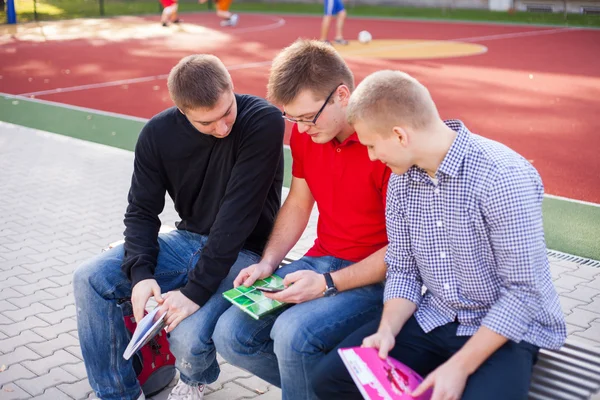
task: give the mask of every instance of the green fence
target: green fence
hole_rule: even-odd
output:
[[[65,19],[83,17],[96,17],[122,15],[157,14],[163,10],[158,0],[15,0],[15,5],[18,22],[36,21]],[[180,11],[199,11],[207,9],[207,4],[199,4],[197,0],[179,0],[179,7]],[[208,8],[212,8],[212,2],[208,1]]]

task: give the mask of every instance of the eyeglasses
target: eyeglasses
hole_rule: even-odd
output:
[[[282,117],[288,121],[292,122],[293,123],[300,123],[309,126],[315,126],[318,119],[333,95],[337,90],[343,83],[339,83],[335,88],[327,97],[324,102],[322,106],[318,111],[315,116],[311,121],[309,121],[298,119],[291,118],[286,115],[285,111],[283,112]]]

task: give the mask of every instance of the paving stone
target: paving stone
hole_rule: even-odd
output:
[[[39,376],[46,374],[52,369],[54,368],[63,366],[63,364],[72,364],[82,362],[78,358],[67,352],[63,350],[59,350],[47,357],[37,359],[34,361],[25,361],[21,363],[24,366]],[[84,377],[78,377],[80,379]],[[66,368],[65,370],[69,372]]]
[[[255,398],[257,394],[242,387],[238,385],[234,382],[231,382],[224,384],[222,389],[209,393],[204,397],[208,400],[233,400],[249,398]]]
[[[41,262],[48,259],[49,258],[54,258],[61,259],[59,258],[68,254],[58,249],[53,249],[49,251],[41,253],[42,254],[27,254],[28,257],[36,262]]]
[[[239,378],[235,380],[236,383],[257,394],[262,394],[268,391],[270,384],[267,382],[255,376],[252,376],[248,378]]]
[[[81,349],[79,345],[79,341],[77,339],[77,345],[73,346],[68,346],[64,348],[65,350],[74,355],[80,359],[83,360],[83,355],[82,357]]]
[[[44,357],[46,357],[52,354],[56,351],[63,348],[67,351],[68,346],[78,346],[79,342],[74,338],[70,335],[64,333],[59,335],[54,339],[50,340],[46,340],[42,339],[44,341],[42,342],[28,344],[28,347],[37,353]],[[42,338],[42,336],[36,334],[36,336]]]
[[[14,259],[23,259],[27,258],[30,259],[34,259],[37,257],[43,259],[43,255],[40,255],[38,251],[29,247],[24,247],[16,251],[12,251],[8,250],[5,254],[4,252],[3,257],[9,260]]]
[[[26,318],[30,316],[37,315],[41,313],[52,312],[52,310],[46,306],[40,303],[34,303],[30,305],[30,306],[14,310],[8,311],[4,311],[3,314],[15,321],[22,321]]]
[[[59,323],[49,326],[41,328],[34,328],[34,332],[47,339],[53,339],[57,337],[57,335],[70,332],[77,329],[77,324],[74,318],[67,318]]]
[[[75,360],[76,360],[76,363],[72,363],[61,365],[61,368],[68,372],[72,375],[77,377],[79,379],[87,378],[87,374],[84,362],[81,362],[80,359],[75,357],[69,353],[64,352],[67,354]]]
[[[600,276],[600,268],[591,267],[591,266],[580,265],[578,269],[565,272],[566,275],[575,276],[585,279],[589,281],[593,280],[594,277],[599,276]]]
[[[571,324],[586,328],[589,328],[591,322],[597,319],[600,319],[600,315],[596,313],[585,310],[578,308],[574,308],[571,314],[570,314],[565,317],[565,321],[570,324]]]
[[[46,268],[42,270],[37,272],[32,272],[28,271],[24,274],[19,276],[19,278],[29,283],[35,283],[39,281],[44,278],[50,278],[54,281],[52,278],[60,277],[64,275],[56,270],[52,268]]]
[[[584,283],[583,286],[585,286],[593,288],[597,290],[600,290],[600,277],[595,277],[592,281]]]
[[[572,270],[577,270],[580,266],[581,265],[576,262],[564,260],[560,260],[556,262],[555,263],[555,264],[560,266],[565,267]]]
[[[82,380],[69,384],[61,384],[56,387],[60,390],[65,393],[74,399],[83,399],[88,397],[93,391],[87,379],[82,379]]]
[[[75,305],[69,305],[64,308],[65,309],[49,312],[51,313],[42,313],[38,314],[39,318],[51,324],[57,324],[67,318],[75,317]]]
[[[561,296],[559,299],[563,312],[567,315],[571,313],[573,308],[574,308],[578,306],[585,305],[588,303],[586,302],[566,297]]]
[[[56,388],[52,387],[47,389],[44,393],[38,396],[33,397],[32,400],[72,400],[72,398],[65,393]]]
[[[0,312],[4,313],[8,311],[18,310],[18,307],[13,304],[10,302],[5,300],[1,300],[0,303]]]
[[[22,361],[31,360],[36,360],[41,358],[41,356],[25,346],[21,346],[8,353],[0,355],[0,366],[3,365],[9,366],[13,364],[21,363]]]
[[[73,383],[77,382],[77,378],[60,368],[53,368],[47,373],[32,379],[24,379],[15,381],[15,383],[33,396],[37,396],[43,394],[46,389],[53,387],[62,383]]]
[[[41,342],[45,341],[45,339],[31,331],[25,330],[17,336],[10,337],[6,339],[0,340],[0,349],[4,354],[11,352],[17,348],[23,345],[30,345]],[[32,348],[34,351],[36,350]]]
[[[574,335],[585,338],[596,343],[596,346],[600,346],[600,318],[591,322],[589,328],[581,332],[578,332]]]
[[[570,275],[567,275],[566,273],[561,275],[558,279],[554,281],[554,285],[558,287],[562,287],[571,291],[575,289],[577,285],[590,282],[590,280]]]
[[[29,394],[15,384],[13,383],[9,383],[5,385],[0,389],[0,398],[3,400],[12,400],[30,399],[31,397]]]
[[[230,364],[224,364],[220,366],[221,372],[217,381],[207,386],[213,391],[220,390],[223,386],[224,383],[240,378],[248,378],[252,376],[252,374],[244,370],[234,366]]]
[[[73,293],[73,289],[71,285],[66,285],[68,286],[56,287],[50,287],[45,289],[45,290],[58,298],[65,297],[67,297]],[[53,282],[52,284],[57,286],[57,284]]]
[[[5,289],[0,289],[0,304],[2,304],[2,300],[11,299],[19,297],[23,297],[22,293],[18,292],[11,288],[3,288]]]
[[[13,304],[19,308],[24,308],[28,307],[34,303],[39,302],[43,300],[48,300],[55,299],[55,297],[49,293],[42,290],[40,290],[30,295],[24,296],[17,292],[14,292],[21,297],[11,298],[7,299],[7,301]]]
[[[6,324],[0,325],[0,331],[7,335],[9,337],[17,336],[22,332],[26,330],[31,330],[32,328],[43,327],[49,327],[48,323],[34,316],[31,316],[22,321],[17,322],[13,322]]]
[[[72,283],[72,275],[59,275],[61,276],[57,276],[49,277],[48,279],[54,282],[55,282],[61,286],[65,286],[69,285],[69,287]]]
[[[591,302],[588,302],[588,304],[580,306],[577,307],[583,309],[596,313],[600,316],[600,296],[597,296],[593,298]]]
[[[20,266],[16,266],[8,270],[6,270],[2,272],[2,279],[6,279],[12,276],[17,276],[19,279],[26,280],[22,277],[30,273],[30,271]]]
[[[572,269],[556,264],[550,263],[550,269],[552,276],[553,279],[557,279],[561,274],[565,272],[572,271]]]
[[[57,298],[50,300],[46,300],[42,301],[42,304],[44,304],[54,310],[58,311],[63,309],[69,305],[74,305],[75,303],[74,297],[73,297],[72,293],[66,296]]]
[[[0,387],[8,383],[24,378],[31,378],[35,376],[35,374],[27,369],[23,366],[19,364],[14,364],[7,368],[4,372],[0,373]]]
[[[53,288],[58,288],[59,286],[58,284],[47,279],[42,279],[35,283],[31,284],[27,284],[11,285],[13,288],[24,295],[30,295],[34,293],[39,290]],[[49,290],[45,290],[50,293],[57,296]],[[24,281],[20,281],[24,283]]]
[[[595,297],[600,295],[600,290],[588,286],[582,285],[578,285],[575,290],[566,292],[565,293],[561,293],[561,297],[567,297],[575,299],[586,302],[588,302]]]

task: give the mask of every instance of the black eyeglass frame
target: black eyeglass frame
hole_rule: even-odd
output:
[[[322,113],[329,102],[331,98],[337,90],[344,83],[339,83],[335,88],[327,97],[324,102],[324,103],[315,116],[312,120],[313,121],[309,121],[298,119],[289,118],[286,114],[284,110],[281,117],[288,121],[294,123],[299,123],[310,126],[315,126],[318,119]]]

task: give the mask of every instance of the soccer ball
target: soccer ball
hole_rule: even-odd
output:
[[[363,44],[365,44],[369,43],[372,39],[372,35],[367,31],[363,30],[364,31],[359,32],[358,37],[358,41]]]

